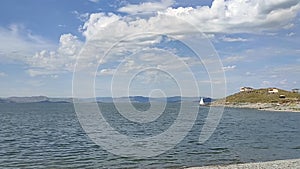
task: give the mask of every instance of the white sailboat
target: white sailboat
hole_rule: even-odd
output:
[[[199,103],[200,106],[202,106],[206,105],[202,96]]]

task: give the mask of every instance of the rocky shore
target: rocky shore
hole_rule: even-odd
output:
[[[300,169],[300,159],[295,159],[293,160],[282,160],[266,162],[253,163],[239,164],[228,165],[220,166],[222,165],[217,166],[213,166],[197,167],[192,167],[188,169]]]
[[[234,108],[249,108],[261,110],[268,111],[278,111],[295,112],[300,112],[300,102],[286,103],[280,103],[282,104],[276,103],[233,103],[221,101],[216,101],[212,103],[211,106],[222,106]]]

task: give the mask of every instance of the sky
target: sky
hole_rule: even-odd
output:
[[[300,87],[300,0],[216,0],[212,1],[204,0],[199,1],[191,0],[180,1],[170,0],[152,0],[148,1],[126,0],[45,0],[41,1],[31,0],[1,0],[0,8],[0,97],[45,95],[51,97],[73,97],[75,89],[76,96],[85,97],[93,95],[98,96],[112,96],[117,97],[129,95],[138,95],[158,97],[165,96],[205,96],[217,98],[238,92],[240,87],[247,86],[258,88],[276,87],[288,90]]]

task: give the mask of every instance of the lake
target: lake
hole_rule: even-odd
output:
[[[260,111],[252,109],[240,109],[226,108],[220,123],[210,139],[203,144],[198,143],[199,135],[208,111],[208,107],[200,107],[198,116],[193,127],[186,137],[174,148],[158,156],[147,158],[121,157],[110,153],[91,141],[82,129],[78,120],[72,104],[66,103],[28,103],[24,104],[4,103],[0,103],[0,168],[183,168],[189,166],[200,166],[216,164],[227,164],[300,158],[300,113],[284,112],[274,112]],[[121,133],[134,137],[146,137],[158,134],[170,127],[176,118],[178,111],[179,103],[171,103],[167,105],[166,112],[155,121],[148,124],[140,124],[128,121],[122,117],[111,103],[101,103],[100,106],[103,111],[103,116]],[[137,108],[141,109],[149,107],[147,103],[137,104]],[[198,103],[194,103],[196,107]]]

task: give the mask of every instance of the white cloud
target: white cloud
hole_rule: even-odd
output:
[[[130,4],[120,8],[118,11],[121,12],[127,13],[135,15],[136,14],[146,14],[155,12],[164,10],[174,4],[174,0],[161,0],[161,2],[144,2],[140,4],[136,5],[134,5]]]
[[[3,72],[0,72],[0,77],[4,77],[8,75],[7,74]]]
[[[87,0],[94,3],[97,3],[101,0]]]
[[[19,61],[26,61],[27,56],[31,56],[37,51],[43,49],[50,49],[54,48],[54,45],[53,45],[44,39],[36,35],[31,34],[29,30],[26,30],[26,29],[23,25],[13,24],[6,28],[0,27],[0,59],[2,60]]]
[[[215,0],[211,8],[207,6],[193,8],[189,7],[169,8],[165,10],[159,11],[156,15],[149,18],[145,18],[133,17],[129,15],[122,16],[111,13],[95,13],[90,15],[89,20],[85,22],[82,28],[83,34],[87,41],[96,41],[99,45],[99,51],[105,51],[111,47],[115,43],[119,40],[127,36],[142,34],[145,36],[144,32],[151,32],[164,34],[167,33],[171,33],[180,38],[188,35],[191,30],[185,21],[187,21],[198,27],[200,31],[212,34],[216,32],[221,33],[243,32],[254,33],[258,33],[262,31],[271,31],[282,28],[294,18],[299,7],[299,3],[294,1],[291,3],[271,3],[267,2],[263,4],[259,1],[227,1]],[[133,40],[129,38],[122,42],[122,45],[115,46],[111,52],[111,56],[123,54],[127,52],[132,52],[140,50],[151,45],[159,43],[161,39],[156,39],[151,36],[148,38]],[[247,39],[240,38],[224,37],[223,39],[227,41],[246,41]],[[227,58],[227,62],[237,62],[237,59],[244,59],[239,57],[233,58]],[[143,4],[132,6],[128,5],[125,7],[133,7],[133,9],[143,6]],[[272,16],[276,14],[278,17],[274,25]],[[249,15],[243,15],[249,11]],[[278,7],[278,5],[283,5],[282,7]]]
[[[144,49],[161,42],[161,38],[151,35],[147,36],[144,32],[150,32],[164,34],[174,34],[178,38],[187,37],[193,31],[187,22],[191,23],[201,31],[209,34],[220,33],[252,33],[271,32],[279,29],[283,29],[293,21],[300,9],[300,2],[296,0],[265,1],[257,0],[250,1],[230,0],[226,1],[222,0],[217,0],[213,1],[212,6],[184,7],[174,8],[170,7],[174,2],[171,0],[163,0],[160,2],[147,2],[136,5],[128,5],[120,8],[118,12],[125,12],[129,14],[135,14],[143,12],[151,12],[158,11],[148,18],[142,18],[130,15],[123,16],[112,13],[106,13],[80,14],[76,11],[72,12],[85,22],[82,27],[82,33],[88,43],[94,43],[99,47],[94,51],[89,51],[86,55],[86,64],[97,64],[95,56],[99,58],[98,54],[104,52],[121,39],[124,40],[111,50],[110,57],[122,59],[123,55]],[[83,44],[77,37],[70,34],[61,35],[60,43],[58,49],[50,51],[46,50],[40,50],[26,59],[26,63],[31,66],[31,75],[37,75],[40,73],[72,71],[77,57]],[[235,41],[245,41],[248,39],[228,37],[223,37],[223,40],[232,42]],[[242,57],[231,57],[227,58],[227,63],[239,61]],[[224,70],[234,70],[236,65],[224,67]],[[130,38],[133,34],[137,35],[141,34],[145,38]],[[16,32],[14,28],[11,33]],[[103,64],[107,61],[103,59]],[[126,68],[131,68],[128,64]],[[28,49],[27,45],[24,49]]]
[[[295,35],[297,33],[291,32],[286,35],[289,37],[291,37]]]
[[[244,73],[248,76],[254,76],[256,74],[251,72],[249,72]]]
[[[87,40],[92,39],[94,36],[94,40],[96,38],[103,39],[103,42],[108,39],[112,38],[114,41],[114,37],[120,33],[123,33],[119,36],[121,37],[124,35],[123,31],[128,31],[128,29],[125,21],[121,21],[121,17],[116,15],[112,13],[107,14],[103,13],[93,13],[95,14],[91,14],[88,21],[84,23],[83,27],[82,28],[84,32],[83,33]],[[117,25],[117,28],[112,27]],[[107,29],[108,26],[111,29]],[[106,39],[102,38],[106,37]],[[112,29],[111,31],[109,30]]]
[[[50,77],[54,79],[56,79],[60,76],[56,75],[51,75]]]
[[[64,28],[67,26],[63,24],[60,24],[56,26]]]
[[[300,72],[300,68],[299,65],[295,64],[287,64],[283,65],[269,66],[263,69],[258,70],[254,70],[256,71],[255,79],[252,80],[261,79],[261,86],[264,87],[276,87],[283,88],[289,90],[295,87],[293,83],[292,82],[296,81],[299,79],[298,76]]]
[[[223,41],[228,42],[245,42],[250,40],[242,38],[241,37],[235,38],[223,36],[224,37],[219,38]]]
[[[61,73],[61,71],[48,70],[46,69],[40,68],[37,68],[33,69],[29,69],[26,71],[29,75],[29,76],[33,77],[40,76],[50,75],[48,76],[53,77],[57,74]]]
[[[181,57],[169,51],[169,50],[157,48],[143,48],[142,50],[121,61],[117,71],[125,73],[144,69],[145,68],[153,68],[167,71],[172,72],[177,72],[177,74],[184,73],[185,73],[187,65],[191,66],[196,63],[190,63],[189,64],[190,60],[195,61],[190,57]],[[202,64],[201,63],[198,59],[198,64]]]
[[[228,1],[220,0],[215,0],[212,4],[211,8],[204,6],[205,7],[190,8],[192,7],[184,8],[181,7],[176,9],[170,8],[165,12],[167,15],[176,16],[192,23],[200,28],[204,32],[212,32],[235,33],[241,32],[254,33],[258,33],[263,31],[267,31],[279,29],[284,27],[290,23],[291,19],[295,18],[300,7],[298,0],[288,1],[290,0],[272,1],[262,1],[258,0],[248,1],[242,1],[232,0]]]
[[[284,28],[287,25],[295,18],[300,8],[300,2],[296,1],[281,1],[277,2],[263,1],[242,1],[232,0],[228,1],[220,0],[215,0],[210,7],[206,6],[194,7],[184,7],[174,8],[170,7],[165,10],[158,11],[156,15],[146,19],[145,18],[133,17],[131,15],[121,16],[111,13],[97,13],[91,14],[89,20],[83,25],[83,34],[89,39],[96,35],[104,41],[108,39],[113,39],[134,33],[145,32],[144,31],[165,33],[169,32],[185,34],[191,31],[191,27],[187,26],[187,22],[191,23],[201,31],[207,33],[260,33],[266,31],[271,31]],[[129,12],[139,12],[135,10],[142,8],[142,6],[149,3],[143,3],[139,5],[128,5],[128,13]],[[227,41],[246,41],[246,39],[240,38],[224,37],[223,39]],[[123,7],[118,10],[123,11],[127,8]],[[158,4],[162,4],[169,1],[163,1]],[[147,11],[147,9],[140,9],[143,11]],[[147,7],[152,5],[146,5]]]
[[[75,10],[76,11],[71,12],[76,16],[77,20],[78,18],[79,20],[84,22],[88,20],[90,14],[88,13],[79,13],[79,12]]]
[[[274,67],[270,67],[267,71],[271,74],[275,74],[277,75],[281,74],[285,74],[298,75],[300,72],[300,66],[297,64],[288,64],[279,66]]]
[[[101,71],[96,74],[98,75],[113,75],[114,74],[116,70],[114,69],[101,69],[103,70],[99,70]]]
[[[165,72],[158,70],[146,70],[148,71],[141,72],[135,76],[135,81],[139,81],[137,83],[145,84],[149,85],[150,84],[156,84],[157,86],[158,87],[162,85],[163,83],[164,85],[168,84],[171,89],[171,86],[174,87],[173,85],[176,84],[174,80],[170,75],[165,73]]]
[[[78,54],[80,51],[82,46],[82,42],[78,40],[78,38],[77,37],[70,34],[65,34],[60,37],[60,43],[58,48],[57,51],[49,51],[43,50],[39,52],[36,52],[35,56],[29,57],[28,57],[25,62],[32,68],[28,70],[29,75],[31,76],[46,75],[50,75],[54,73],[64,72],[69,71],[69,72],[73,71],[76,59],[77,59]]]
[[[281,80],[279,83],[279,84],[284,85],[288,84],[288,83],[287,79],[283,79],[285,80]]]
[[[278,33],[272,32],[267,32],[266,35],[270,36],[274,36],[278,35]]]
[[[294,27],[295,25],[292,23],[290,23],[288,24],[282,28],[286,29],[290,29]]]
[[[238,56],[230,56],[223,59],[223,62],[230,63],[239,62],[244,61],[246,57],[245,56],[241,56],[237,55]]]
[[[214,40],[215,39],[215,35],[213,34],[206,34],[207,38],[212,39],[210,40]]]
[[[236,67],[236,65],[231,65],[233,66],[227,66],[223,67],[223,70],[226,71],[230,71],[235,69]]]
[[[261,86],[264,87],[268,87],[272,86],[272,83],[270,81],[266,81],[266,80],[262,82]]]

